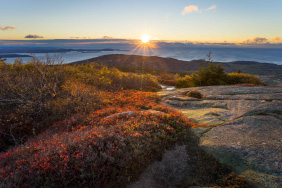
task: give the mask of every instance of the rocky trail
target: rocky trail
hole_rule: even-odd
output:
[[[207,86],[205,87],[190,88],[170,90],[164,90],[157,93],[162,99],[162,103],[180,111],[189,118],[198,123],[197,127],[193,127],[193,132],[199,139],[199,147],[219,160],[222,164],[226,165],[246,180],[256,187],[282,188],[282,87],[273,87],[263,86],[259,87],[241,86]],[[189,167],[189,151],[188,156],[183,153],[183,146],[179,146],[165,154],[162,161],[154,163],[142,174],[140,180],[129,187],[156,187],[156,182],[150,177],[158,175],[159,179],[162,175],[158,174],[157,170],[165,171],[165,164],[175,164],[174,169],[186,172]],[[202,100],[184,95],[191,90],[197,90],[201,92],[203,96]],[[172,185],[168,186],[161,185],[161,187],[176,187]],[[174,156],[169,159],[169,155]],[[170,160],[175,162],[168,162]]]

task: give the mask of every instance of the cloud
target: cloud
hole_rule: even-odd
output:
[[[188,5],[190,6],[186,6],[182,12],[182,13],[180,14],[185,15],[189,13],[196,12],[200,12],[200,13],[204,11],[209,11],[214,10],[216,9],[216,5],[213,5],[206,9],[199,9],[199,7],[195,5]]]
[[[272,38],[270,41],[273,43],[282,43],[282,38],[280,37],[274,37],[276,38]]]
[[[35,35],[28,35],[24,37],[27,38],[35,38],[33,39],[40,38],[45,38],[42,36],[37,35],[33,34]]]
[[[248,39],[244,41],[243,42],[243,43],[248,44],[261,44],[266,43],[269,41],[265,38],[259,37],[255,37],[257,38]]]
[[[81,37],[71,37],[69,38],[75,39],[79,39]]]
[[[216,5],[213,5],[206,10],[215,10],[216,9]]]
[[[185,15],[189,13],[196,12],[200,12],[199,8],[197,7],[199,6],[193,5],[188,5],[190,6],[186,6],[182,12],[182,15]]]
[[[0,30],[5,31],[10,30],[8,29],[12,30],[16,29],[16,27],[8,26],[4,27],[0,26]]]
[[[112,39],[114,37],[107,36],[105,36],[101,38],[105,39]]]

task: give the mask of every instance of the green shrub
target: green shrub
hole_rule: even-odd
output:
[[[231,84],[246,84],[261,85],[265,85],[258,77],[253,75],[242,73],[229,73],[228,76],[228,83]]]
[[[178,78],[177,80],[176,87],[179,88],[186,88],[191,87],[193,86],[192,81],[192,80],[191,76],[187,75],[186,76]]]
[[[211,57],[211,53],[210,53],[206,56],[208,56],[208,61],[205,61],[205,63],[201,65],[200,69],[194,73],[190,76],[186,75],[185,77],[179,77],[177,80],[176,87],[181,88],[193,87],[204,86],[220,85],[235,84],[244,84],[261,85],[265,85],[259,78],[253,75],[241,73],[241,70],[239,70],[235,73],[226,74],[224,71],[224,68],[220,63],[216,64],[212,63]]]
[[[202,94],[198,91],[196,90],[192,90],[190,91],[186,94],[186,95],[190,97],[201,99],[202,98]]]
[[[220,64],[215,65],[211,63],[207,63],[206,65],[201,66],[199,70],[191,75],[191,81],[193,86],[202,86],[221,85],[225,85],[227,84],[226,79],[227,81],[227,75],[224,71],[224,67]]]

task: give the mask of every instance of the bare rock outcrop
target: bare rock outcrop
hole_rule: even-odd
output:
[[[194,128],[194,133],[200,137],[200,146],[218,159],[223,163],[231,167],[232,169],[257,187],[282,187],[282,91],[282,87],[269,87],[265,86],[261,87],[229,86],[209,86],[203,87],[181,89],[177,89],[173,91],[162,91],[158,93],[163,98],[163,103],[181,111],[188,117],[201,124],[200,126]],[[204,95],[202,100],[195,99],[193,100],[184,95],[191,90],[198,90]]]

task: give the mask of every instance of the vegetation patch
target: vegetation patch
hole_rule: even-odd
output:
[[[125,91],[114,93],[108,97],[108,106],[100,110],[96,110],[85,117],[77,116],[61,121],[54,123],[50,128],[39,135],[35,139],[31,140],[20,146],[14,148],[2,155],[0,164],[1,168],[0,174],[1,186],[8,187],[20,186],[25,187],[38,187],[42,186],[55,187],[59,185],[62,187],[96,186],[101,187],[114,187],[118,186],[123,187],[131,180],[137,177],[148,164],[160,157],[163,151],[172,147],[176,142],[180,142],[182,138],[186,135],[193,123],[179,112],[158,104],[156,94],[144,92]],[[128,110],[135,111],[134,116],[104,118],[110,115]],[[150,109],[166,113],[139,113],[143,109]]]
[[[265,85],[258,77],[253,75],[241,73],[229,73],[228,76],[228,83],[231,84],[246,84],[261,85]]]
[[[202,96],[201,92],[200,92],[196,90],[193,90],[189,91],[186,95],[190,97],[201,99],[202,97]]]
[[[230,73],[228,74],[224,72],[224,67],[219,63],[213,63],[211,58],[211,54],[212,53],[208,54],[208,61],[206,61],[200,66],[199,70],[189,75],[180,76],[179,74],[170,74],[168,73],[159,75],[158,77],[158,81],[165,84],[170,85],[176,86],[178,88],[183,88],[203,86],[224,85],[246,84],[247,85],[266,85],[259,78],[253,75],[243,73],[239,70],[235,73]]]
[[[0,62],[0,73],[1,77],[0,82],[0,105],[1,114],[0,115],[0,146],[1,150],[5,150],[11,145],[17,145],[23,143],[31,137],[37,136],[41,132],[47,129],[54,121],[63,120],[70,117],[75,114],[87,114],[91,112],[102,108],[108,104],[108,96],[116,91],[127,90],[156,91],[161,88],[155,79],[150,75],[139,75],[121,72],[114,68],[108,68],[94,64],[80,65],[64,65],[66,64],[53,65],[49,63],[43,63],[37,60],[25,64],[18,62],[11,64],[5,63],[2,59]]]
[[[160,159],[163,152],[171,148],[177,143],[182,144],[186,143],[193,162],[192,166],[195,171],[192,181],[188,180],[183,182],[184,185],[225,185],[222,181],[231,171],[217,163],[210,163],[211,157],[198,148],[198,143],[191,131],[191,127],[197,127],[195,123],[179,112],[158,103],[160,99],[156,93],[149,92],[161,89],[156,79],[149,75],[139,75],[121,72],[114,68],[109,68],[93,64],[69,65],[53,65],[35,60],[26,64],[19,63],[9,64],[0,59],[0,88],[5,88],[0,91],[0,135],[0,145],[6,153],[0,154],[0,187],[124,187],[136,179],[146,167],[154,161]],[[128,115],[124,112],[133,112]]]
[[[164,84],[170,86],[175,86],[177,82],[177,78],[180,76],[178,74],[162,73],[163,74],[159,74],[157,77],[158,82],[162,84]]]

